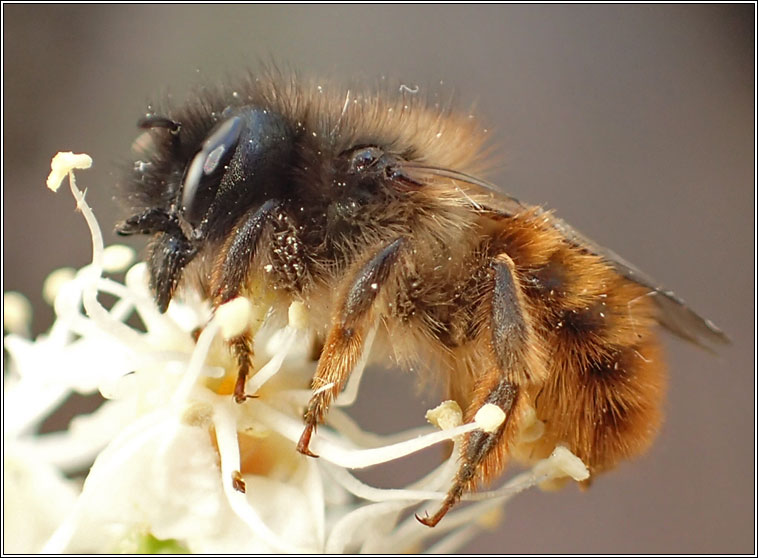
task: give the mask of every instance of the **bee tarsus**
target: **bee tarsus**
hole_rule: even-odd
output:
[[[306,456],[314,458],[318,458],[319,456],[313,453],[309,448],[311,438],[316,429],[316,423],[314,419],[309,419],[306,415],[305,422],[306,425],[296,447],[298,452]]]
[[[257,395],[249,395],[245,393],[246,386],[246,382],[252,367],[252,359],[254,354],[252,340],[249,333],[247,332],[233,339],[230,343],[232,352],[236,358],[238,367],[238,372],[233,394],[236,403],[240,404],[252,398],[257,398]]]

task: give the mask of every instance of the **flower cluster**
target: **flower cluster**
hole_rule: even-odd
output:
[[[44,290],[56,311],[56,320],[49,332],[32,341],[23,333],[28,316],[25,300],[14,293],[4,295],[5,347],[10,357],[4,376],[4,466],[5,552],[118,552],[265,553],[454,551],[480,530],[494,525],[504,502],[523,489],[559,477],[587,478],[586,467],[564,447],[495,491],[466,497],[476,501],[454,510],[433,530],[420,525],[413,517],[443,498],[457,467],[456,454],[409,486],[382,490],[359,481],[351,471],[397,459],[448,439],[458,444],[463,434],[486,424],[460,424],[460,413],[449,403],[430,415],[441,429],[429,425],[386,437],[363,431],[342,409],[355,401],[365,361],[360,364],[311,447],[321,459],[306,458],[294,450],[303,427],[302,410],[312,393],[308,388],[315,365],[305,352],[309,333],[302,327],[304,307],[293,304],[287,324],[271,324],[266,309],[241,298],[213,313],[205,301],[190,298],[172,302],[164,315],[157,310],[147,285],[145,263],[133,264],[134,252],[123,246],[104,247],[99,227],[74,180],[72,168],[87,168],[89,157],[68,155],[55,160],[49,186],[56,187],[68,175],[73,195],[90,228],[93,241],[93,262],[79,270],[60,270],[49,277]],[[255,370],[246,390],[259,396],[239,406],[230,395],[236,372],[224,340],[250,324],[257,323]],[[103,402],[95,412],[76,416],[65,431],[39,434],[39,425],[72,394],[101,394]],[[111,276],[125,271],[123,283]],[[88,470],[83,482],[76,475]]]

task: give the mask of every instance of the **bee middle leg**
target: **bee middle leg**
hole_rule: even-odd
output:
[[[481,377],[476,379],[476,387],[464,416],[465,421],[471,421],[479,409],[486,404],[495,404],[505,412],[505,420],[494,432],[474,431],[467,435],[461,450],[459,467],[454,481],[438,511],[432,516],[416,517],[423,525],[434,527],[458,501],[465,492],[474,490],[481,481],[487,482],[499,474],[506,466],[508,448],[518,433],[519,421],[525,405],[522,387],[532,382],[542,380],[546,374],[539,347],[512,260],[504,253],[490,261],[491,282],[485,302],[486,320],[481,334],[489,334],[488,344],[491,350],[491,363]]]
[[[405,240],[400,238],[382,248],[349,279],[348,287],[342,297],[332,321],[332,326],[326,338],[312,383],[313,394],[310,400],[304,417],[305,427],[297,446],[298,452],[312,457],[316,457],[309,449],[310,440],[317,424],[322,422],[332,400],[342,390],[360,357],[364,349],[365,338],[374,322],[374,304],[387,279]]]

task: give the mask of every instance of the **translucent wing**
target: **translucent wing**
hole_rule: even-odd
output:
[[[713,351],[715,346],[729,344],[729,339],[719,328],[690,309],[682,299],[614,252],[599,245],[562,220],[550,214],[550,222],[571,243],[601,257],[614,267],[619,274],[636,283],[650,289],[650,294],[658,310],[657,319],[661,325],[676,335],[709,351]],[[504,216],[512,216],[526,210],[533,208],[502,192],[494,185],[463,173],[441,169],[411,165],[408,170],[410,176],[423,174],[441,176],[453,179],[460,190],[477,211],[491,212]]]
[[[657,318],[660,324],[678,336],[708,350],[713,350],[712,345],[720,345],[730,343],[728,337],[710,321],[700,316],[687,306],[685,302],[652,278],[614,252],[597,244],[563,221],[553,217],[553,224],[572,243],[602,257],[615,268],[618,273],[630,280],[650,289],[653,300],[658,309]]]

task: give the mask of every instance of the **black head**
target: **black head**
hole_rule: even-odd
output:
[[[222,239],[245,211],[274,197],[282,196],[289,183],[286,173],[294,153],[294,135],[283,116],[269,110],[248,106],[224,109],[209,130],[185,130],[183,123],[163,116],[151,115],[140,121],[139,127],[147,129],[156,148],[149,161],[136,164],[132,180],[146,207],[117,227],[118,235],[155,234],[148,256],[151,288],[161,311],[165,311],[186,266],[207,242]]]

